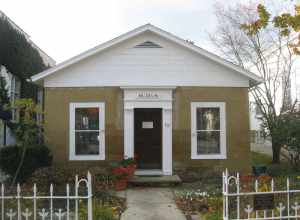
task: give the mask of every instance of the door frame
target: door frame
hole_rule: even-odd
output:
[[[174,87],[121,87],[124,92],[124,158],[134,157],[134,108],[162,108],[162,170],[137,170],[135,174],[138,175],[172,175],[172,96]]]

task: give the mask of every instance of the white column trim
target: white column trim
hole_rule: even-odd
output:
[[[172,175],[172,109],[166,108],[164,109],[163,110],[163,150],[162,148],[163,154],[162,168],[164,175]]]
[[[124,158],[133,158],[134,156],[134,150],[131,146],[134,144],[132,140],[134,140],[134,110],[133,108],[129,108],[129,109],[124,108]]]

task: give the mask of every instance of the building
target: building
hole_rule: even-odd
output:
[[[259,144],[263,144],[265,141],[265,136],[264,132],[262,114],[257,105],[255,102],[250,102],[250,123],[251,143]]]
[[[226,167],[237,170],[250,170],[249,110],[248,89],[261,82],[261,78],[172,34],[150,24],[146,24],[85,52],[32,77],[32,81],[44,86],[45,94],[44,104],[45,112],[45,133],[48,145],[52,151],[55,164],[78,166],[87,166],[91,165],[104,166],[110,162],[126,157],[137,157],[139,167],[135,174],[150,175],[172,175],[176,169],[195,167],[222,169]]]

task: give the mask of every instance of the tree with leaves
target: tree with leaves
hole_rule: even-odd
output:
[[[300,55],[300,34],[296,34],[300,31],[300,5],[295,4],[293,13],[289,12],[285,12],[278,15],[272,17],[270,12],[266,8],[263,4],[257,4],[257,12],[258,18],[253,21],[241,24],[241,28],[246,31],[250,36],[254,36],[271,26],[278,31],[281,37],[286,38],[284,37],[294,36],[295,41],[289,41],[289,45],[293,50],[294,54]]]
[[[291,166],[295,169],[299,170],[300,168],[300,116],[300,112],[298,111],[294,111],[296,112],[291,112],[284,114],[281,116],[282,122],[282,131],[281,135],[283,135],[285,139],[285,143],[284,148],[288,153],[288,160]]]
[[[211,40],[217,47],[225,58],[242,67],[256,73],[263,79],[262,83],[251,88],[250,92],[262,115],[263,124],[271,138],[273,155],[273,163],[280,163],[280,151],[286,139],[280,134],[282,133],[281,115],[288,111],[293,111],[294,107],[293,103],[287,102],[284,99],[289,96],[291,75],[293,72],[293,66],[298,53],[297,43],[295,43],[295,33],[300,23],[298,12],[299,8],[295,7],[295,14],[284,13],[280,15],[272,17],[270,13],[261,4],[254,8],[252,4],[239,4],[232,7],[225,8],[216,4],[216,16],[218,21],[218,25],[215,33],[210,36]],[[282,93],[282,98],[279,97]]]
[[[15,126],[14,131],[16,138],[17,142],[17,146],[22,149],[21,154],[21,158],[12,181],[13,186],[18,177],[20,170],[23,165],[27,147],[37,146],[43,146],[43,137],[42,139],[43,133],[43,125],[42,121],[36,120],[37,114],[42,114],[42,110],[40,106],[34,103],[33,99],[20,99],[15,101],[15,102],[12,106],[12,108],[19,112],[20,116],[19,122]]]
[[[37,114],[42,114],[40,106],[34,103],[32,99],[20,99],[15,101],[13,108],[20,112],[19,122],[15,126],[16,141],[16,145],[12,146],[7,146],[0,149],[0,166],[1,170],[10,176],[12,181],[10,186],[14,186],[16,182],[23,182],[37,169],[41,167],[50,166],[52,162],[52,156],[50,151],[44,143],[43,138],[43,125],[42,121],[36,120]]]
[[[39,106],[35,104],[34,100],[36,100],[38,88],[37,86],[27,81],[31,76],[40,72],[48,68],[45,64],[39,52],[28,40],[25,35],[14,27],[6,16],[0,16],[0,66],[4,66],[7,70],[21,81],[21,89],[20,93],[21,99],[13,101],[15,102],[11,104],[7,94],[5,79],[0,77],[0,107],[1,113],[0,118],[11,125],[12,131],[16,138],[18,150],[21,154],[20,161],[14,161],[18,164],[13,179],[13,185],[18,178],[21,169],[24,164],[24,160],[26,153],[28,147],[35,147],[44,146],[42,134],[43,130],[41,121],[36,120],[36,115],[41,114],[41,110]],[[5,113],[9,113],[10,114],[11,110],[17,111],[20,116],[18,121],[14,122],[9,121],[11,117],[10,115],[7,119],[4,119]],[[5,106],[10,106],[10,108],[6,108]]]

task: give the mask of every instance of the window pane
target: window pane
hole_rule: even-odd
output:
[[[75,135],[75,154],[78,155],[99,155],[99,132],[76,132]]]
[[[220,152],[220,132],[218,131],[201,131],[197,133],[197,153],[200,154],[219,154]]]
[[[75,113],[75,129],[78,130],[99,130],[99,108],[76,108]]]
[[[219,130],[220,128],[220,109],[218,108],[197,108],[197,130]]]

